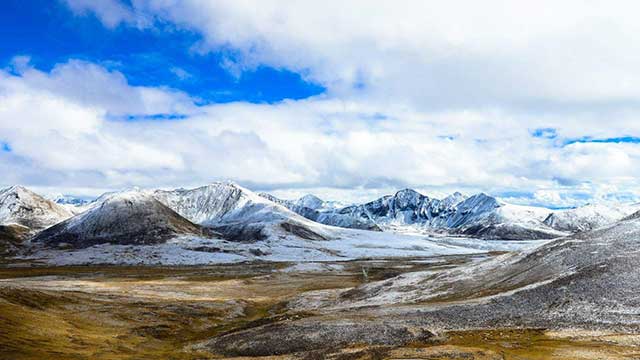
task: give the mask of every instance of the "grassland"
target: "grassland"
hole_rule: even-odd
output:
[[[290,268],[291,264],[244,264],[198,267],[8,267],[0,268],[0,360],[31,359],[215,359],[223,356],[198,345],[216,336],[272,322],[301,318],[309,314],[289,312],[285,305],[287,301],[307,291],[353,287],[365,281],[379,280],[405,272],[454,266],[470,260],[462,257],[448,257],[434,263],[409,260],[363,261],[333,264],[321,269]],[[408,359],[624,359],[640,358],[640,338],[620,334],[553,333],[538,329],[453,332],[442,334],[424,343],[395,346],[333,348],[301,354],[274,356],[265,358]]]

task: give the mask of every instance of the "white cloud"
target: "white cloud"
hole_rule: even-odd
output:
[[[639,134],[640,46],[633,39],[640,29],[634,2],[609,4],[573,1],[527,4],[511,2],[348,1],[309,2],[253,1],[133,1],[131,8],[115,1],[91,2],[68,0],[71,9],[81,15],[92,11],[110,28],[124,24],[141,28],[152,26],[154,18],[202,33],[202,42],[194,45],[200,51],[233,50],[226,61],[229,69],[239,72],[261,65],[290,69],[326,86],[329,93],[314,98],[270,104],[238,103],[196,106],[187,94],[170,89],[131,86],[122,74],[88,62],[72,60],[44,72],[29,67],[27,59],[16,59],[12,71],[0,71],[0,140],[9,142],[14,152],[0,156],[0,169],[15,172],[6,182],[36,183],[41,186],[56,186],[111,188],[126,186],[187,186],[227,178],[282,195],[316,191],[327,197],[358,199],[408,185],[439,196],[455,190],[500,193],[516,189],[526,195],[513,200],[560,206],[588,201],[584,193],[599,199],[639,194],[634,180],[640,175],[640,144],[576,143],[565,145],[566,140],[588,136],[603,138]],[[121,116],[184,113],[188,118],[175,121],[113,121]],[[535,129],[552,128],[545,138],[531,136]]]
[[[615,192],[627,191],[637,176],[640,147],[636,144],[577,143],[558,147],[558,139],[533,138],[530,129],[559,124],[558,133],[562,135],[600,129],[598,121],[585,117],[573,117],[560,122],[548,116],[542,118],[493,110],[474,110],[430,112],[363,101],[342,101],[328,97],[268,104],[237,103],[197,106],[184,94],[175,91],[129,86],[121,74],[109,71],[97,65],[71,60],[47,73],[28,67],[18,74],[0,73],[0,138],[11,144],[12,152],[2,158],[3,167],[11,168],[15,175],[5,180],[50,187],[60,183],[85,189],[93,184],[99,189],[138,185],[145,187],[195,185],[218,179],[233,179],[259,189],[323,189],[321,193],[344,196],[346,189],[353,192],[352,200],[406,186],[416,187],[430,194],[443,195],[454,190],[499,192],[511,189],[534,192],[541,189],[568,193],[587,183],[616,184]],[[171,112],[183,109],[189,118],[178,120],[148,120],[126,121],[113,120],[112,114]],[[610,129],[635,127],[628,114],[610,122]],[[575,180],[572,186],[558,184],[557,178]],[[145,93],[159,94],[160,101],[146,97]],[[544,199],[568,202],[559,197]]]
[[[640,47],[634,39],[640,28],[634,16],[640,9],[636,2],[624,1],[613,4],[596,1],[545,1],[527,4],[497,0],[479,2],[463,1],[436,2],[430,1],[366,1],[284,2],[276,0],[253,1],[137,0],[126,10],[132,14],[115,16],[111,6],[74,6],[83,11],[92,10],[102,18],[110,16],[127,23],[130,16],[138,19],[161,19],[201,33],[204,40],[196,47],[202,51],[216,51],[223,47],[234,49],[234,57],[227,62],[234,72],[264,64],[293,70],[327,86],[333,94],[343,97],[364,95],[392,102],[409,101],[412,106],[436,107],[497,105],[530,106],[542,103],[600,103],[610,101],[638,101],[640,71],[636,65],[640,57]],[[353,85],[362,82],[366,89],[355,91]]]
[[[86,0],[64,0],[72,11],[80,15],[84,15],[90,12],[96,14],[105,26],[110,28],[114,28],[123,23],[134,25],[142,28],[150,25],[148,20],[138,14],[136,14],[126,6],[117,0],[102,0],[98,1]]]

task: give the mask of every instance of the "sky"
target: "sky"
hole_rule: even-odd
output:
[[[22,184],[44,192],[84,196],[136,186],[144,188],[193,187],[220,180],[231,180],[256,191],[267,191],[289,199],[311,192],[324,198],[352,202],[370,200],[408,186],[438,198],[457,190],[469,194],[482,191],[514,203],[563,208],[602,201],[640,201],[640,43],[636,40],[640,25],[636,18],[640,5],[632,1],[402,1],[168,0],[6,0],[0,20],[0,186]]]

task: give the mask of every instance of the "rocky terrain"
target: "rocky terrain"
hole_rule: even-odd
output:
[[[214,233],[188,221],[149,195],[141,192],[134,191],[115,194],[108,197],[88,210],[46,229],[38,234],[32,241],[32,243],[65,248],[84,248],[99,244],[138,245],[150,245],[163,243],[170,239],[180,236],[210,237]]]
[[[300,320],[274,323],[215,338],[208,345],[237,354],[256,355],[255,348],[264,355],[269,348],[282,352],[294,352],[328,346],[307,333],[340,334],[331,343],[358,342],[361,338],[343,329],[357,323],[363,333],[377,332],[377,337],[367,338],[364,342],[379,344],[421,342],[442,333],[480,329],[543,329],[560,331],[564,329],[603,332],[614,330],[627,333],[640,333],[640,317],[636,314],[640,304],[635,290],[640,286],[640,256],[637,249],[640,241],[640,213],[607,227],[556,240],[533,250],[515,254],[506,254],[484,262],[469,264],[449,270],[415,272],[349,289],[318,291],[304,294],[287,305],[293,310],[313,314]],[[271,334],[289,339],[285,345]]]
[[[235,184],[226,182],[218,182],[191,190],[182,189],[167,191],[158,190],[152,193],[155,198],[187,219],[203,226],[211,227],[224,234],[227,239],[240,241],[254,241],[263,240],[278,233],[291,234],[309,240],[324,240],[331,236],[329,229],[311,221],[291,211],[284,207]]]
[[[406,190],[373,203],[352,206],[346,214],[374,221],[382,232],[321,225],[293,211],[302,208],[328,213],[340,211],[311,196],[292,203],[268,198],[231,183],[214,183],[194,189],[129,191],[106,194],[88,204],[82,204],[75,216],[25,189],[15,187],[2,191],[5,222],[0,228],[4,264],[39,267],[52,264],[42,275],[16,275],[22,270],[9,270],[13,275],[0,279],[0,328],[15,330],[18,323],[26,337],[0,337],[0,343],[18,355],[27,351],[37,359],[54,347],[32,348],[26,338],[39,338],[36,329],[44,325],[60,345],[53,353],[78,354],[89,350],[83,344],[113,352],[131,355],[145,353],[138,345],[150,346],[149,356],[184,358],[214,358],[236,356],[269,356],[275,358],[361,358],[472,359],[535,358],[624,358],[637,353],[640,342],[640,304],[634,290],[640,286],[640,213],[627,214],[633,206],[613,210],[603,205],[557,211],[506,204],[482,193],[468,198],[458,194],[440,201]],[[187,278],[165,275],[132,282],[130,278],[171,265],[191,265],[217,264],[227,272],[208,279],[210,268]],[[63,265],[143,264],[145,269],[109,268],[121,274],[110,280],[88,280],[105,272],[76,277],[77,268]],[[393,233],[400,225],[446,227],[470,237],[431,237]],[[556,228],[573,234],[550,241],[530,242],[521,240],[538,230],[553,234]],[[266,263],[269,271],[260,270],[252,280],[238,280],[238,271]],[[120,336],[108,347],[95,339],[106,331]],[[19,223],[44,224],[58,217],[60,221],[38,232]],[[89,325],[98,317],[103,324],[119,323],[117,327],[94,328]],[[499,238],[511,233],[517,241],[486,241],[480,237]],[[69,334],[80,342],[67,343]],[[90,337],[74,328],[88,329]],[[181,273],[183,268],[175,267],[172,272]],[[96,301],[104,310],[94,310]]]
[[[267,194],[259,195],[234,183],[218,182],[193,189],[159,190],[134,190],[104,194],[92,202],[58,205],[22,187],[16,186],[2,190],[2,252],[59,264],[112,263],[169,264],[197,264],[256,260],[279,261],[320,261],[366,257],[425,256],[522,249],[531,246],[526,241],[518,246],[505,242],[485,241],[481,239],[506,239],[518,241],[562,236],[569,233],[605,225],[628,214],[635,206],[621,206],[615,209],[603,206],[590,206],[567,210],[553,211],[542,208],[511,205],[484,194],[466,197],[458,192],[440,201],[407,189],[366,204],[340,207],[334,202],[326,202],[314,196],[305,196],[295,201],[281,200]]]
[[[297,200],[282,200],[267,194],[260,194],[311,220],[333,226],[380,231],[402,232],[441,233],[489,239],[515,240],[522,239],[550,239],[581,231],[589,230],[610,224],[640,209],[639,205],[627,205],[609,206],[592,204],[573,209],[555,210],[537,207],[508,204],[493,197],[482,193],[467,197],[457,192],[442,199],[430,198],[411,189],[404,189],[393,195],[388,195],[368,203],[337,208],[326,206],[324,201],[310,194]]]
[[[636,211],[640,210],[640,204],[618,204],[614,205],[592,204],[588,204],[583,206],[575,208],[555,211],[548,215],[544,222],[547,225],[557,230],[573,233],[595,229],[611,224],[628,216]]]

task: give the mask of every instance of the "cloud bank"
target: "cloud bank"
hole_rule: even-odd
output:
[[[0,140],[11,148],[0,153],[0,170],[8,176],[2,182],[51,187],[61,184],[71,189],[195,185],[218,179],[232,179],[254,188],[292,196],[307,191],[359,200],[400,187],[415,187],[429,194],[442,195],[452,190],[485,191],[519,202],[555,206],[571,206],[590,201],[614,199],[633,200],[640,195],[635,179],[640,175],[640,146],[633,136],[639,135],[640,45],[632,39],[640,28],[633,16],[635,3],[538,2],[534,5],[500,1],[474,2],[329,2],[316,5],[308,2],[252,1],[132,1],[130,5],[115,1],[93,2],[67,0],[70,9],[78,16],[94,15],[108,28],[133,27],[145,32],[171,27],[199,33],[201,39],[192,45],[193,56],[210,52],[220,53],[229,71],[239,76],[260,66],[287,69],[327,88],[325,94],[301,100],[285,100],[271,104],[248,103],[204,104],[186,93],[168,88],[132,86],[123,74],[95,63],[71,59],[47,71],[35,69],[25,58],[16,58],[14,64],[0,72]]]

